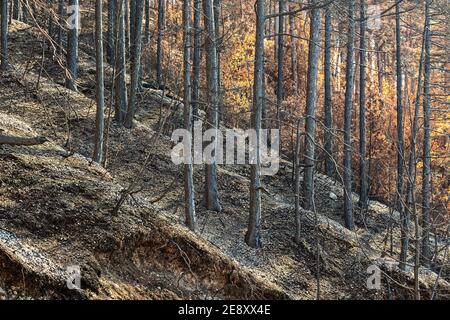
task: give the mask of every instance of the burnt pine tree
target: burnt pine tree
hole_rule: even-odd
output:
[[[297,98],[299,94],[298,87],[298,69],[297,48],[297,36],[295,26],[295,15],[289,15],[289,25],[291,37],[291,71],[293,79],[293,86],[294,94]]]
[[[191,9],[190,0],[183,0],[183,67],[184,89],[184,123],[185,129],[189,131],[192,137],[192,129],[193,117],[191,101],[191,72],[190,67],[191,63],[190,42],[190,11]],[[195,232],[196,226],[193,174],[193,166],[192,161],[189,161],[184,164],[184,174],[185,214],[185,220],[187,227]],[[190,138],[188,149],[188,154],[189,160],[192,160],[192,151],[191,140]]]
[[[144,43],[147,44],[150,42],[150,2],[149,0],[145,0],[144,15],[145,19],[144,34]]]
[[[331,6],[327,5],[325,9],[325,24],[324,55],[324,123],[325,127],[324,134],[325,166],[325,174],[331,177],[333,174],[334,168],[332,156],[332,92],[331,69]]]
[[[200,0],[194,0],[194,15],[193,19],[194,37],[193,43],[194,47],[193,53],[192,70],[193,75],[192,80],[192,101],[193,115],[194,117],[198,116],[199,100],[200,69],[201,51],[201,31],[200,27],[201,15]]]
[[[69,14],[69,24],[67,46],[66,65],[67,63],[66,82],[66,87],[71,90],[76,91],[77,89],[76,84],[78,69],[78,37],[80,13],[78,0],[69,0],[70,9]]]
[[[407,210],[405,210],[405,219],[409,224],[410,214],[413,214],[415,227],[415,277],[418,272],[420,261],[420,248],[421,244],[419,230],[418,213],[416,209],[416,198],[415,193],[417,176],[416,172],[417,170],[416,165],[417,153],[416,149],[417,141],[417,135],[419,128],[419,120],[420,106],[422,94],[423,69],[424,61],[424,48],[426,33],[426,26],[424,26],[424,30],[422,36],[422,42],[418,73],[417,88],[414,106],[414,113],[410,139],[410,149],[408,163],[407,197],[406,201],[407,205]],[[401,245],[404,247],[401,252],[408,252],[409,241],[402,241]],[[417,287],[415,290],[416,299],[418,299],[420,294]]]
[[[430,107],[430,87],[431,65],[431,45],[430,10],[430,4],[431,0],[426,0],[425,5],[425,23],[426,27],[425,46],[424,76],[423,91],[423,125],[424,129],[423,138],[423,161],[422,184],[422,250],[423,264],[429,267],[431,258],[430,235],[430,224],[431,172],[431,152],[430,129],[430,116],[431,112]]]
[[[261,203],[261,183],[260,179],[261,173],[261,165],[259,139],[261,133],[262,123],[262,112],[264,108],[265,100],[264,73],[264,42],[265,6],[265,0],[257,0],[256,5],[256,29],[255,52],[254,79],[254,95],[252,113],[251,117],[252,127],[256,133],[256,146],[252,146],[256,149],[256,160],[254,164],[251,164],[250,183],[250,207],[248,227],[245,237],[245,241],[250,247],[257,248],[262,246],[260,231],[261,225],[261,216],[262,212]]]
[[[110,64],[114,64],[115,58],[115,42],[116,30],[115,26],[116,26],[115,18],[116,16],[117,0],[108,0],[108,18],[107,35],[108,51],[107,58],[108,56],[108,61]]]
[[[277,71],[278,75],[277,80],[276,95],[277,99],[276,104],[277,111],[276,115],[277,123],[277,128],[281,130],[281,116],[280,111],[284,97],[284,75],[283,71],[284,63],[284,16],[280,15],[278,18],[278,35],[277,58]],[[278,10],[281,15],[285,10],[285,0],[278,0]]]
[[[218,130],[219,124],[219,109],[218,71],[217,50],[217,45],[214,19],[213,4],[212,0],[203,0],[203,10],[206,35],[205,47],[206,57],[206,72],[208,99],[208,106],[206,111],[207,123],[207,128],[210,129]],[[205,165],[205,205],[210,210],[221,211],[217,187],[217,166],[215,157],[217,146],[217,139],[214,137],[210,144],[214,144],[212,151],[212,159],[211,163]]]
[[[115,90],[115,113],[114,118],[118,125],[123,125],[124,118],[127,107],[127,91],[125,79],[126,69],[126,64],[125,25],[125,0],[118,0],[118,8],[115,19],[116,21],[117,38],[115,41],[116,48],[115,67],[114,92]]]
[[[405,213],[403,202],[404,156],[404,144],[403,121],[403,113],[402,90],[403,83],[402,79],[401,54],[401,35],[400,12],[400,2],[397,2],[395,10],[396,30],[396,69],[397,103],[397,166],[396,201],[396,206],[401,218],[401,242],[402,242],[399,267],[404,271],[406,267],[407,251],[408,244],[407,246],[404,241],[408,241],[408,224],[406,224]]]
[[[63,47],[64,28],[65,22],[65,4],[64,0],[59,0],[58,3],[58,17],[59,23],[57,30],[57,45],[59,53],[61,54]]]
[[[9,66],[8,58],[8,1],[4,0],[2,0],[1,3],[1,57],[1,61],[0,68],[3,70],[7,70]]]
[[[162,42],[161,44],[163,34],[165,14],[165,1],[163,0],[158,0],[158,10],[157,33],[157,41],[156,64],[156,69],[157,83],[159,87],[162,85]]]
[[[353,93],[354,71],[354,48],[355,26],[355,17],[354,13],[355,7],[355,0],[348,0],[348,22],[347,45],[346,77],[346,83],[344,109],[344,178],[344,216],[345,226],[349,229],[354,230],[352,193],[352,116]]]
[[[137,92],[139,88],[139,81],[141,61],[142,37],[143,0],[134,0],[135,5],[133,17],[134,17],[133,30],[135,30],[135,33],[132,37],[133,41],[131,45],[131,76],[130,97],[127,111],[125,121],[125,125],[127,128],[131,128],[133,124],[133,120],[135,112],[137,108]]]
[[[359,184],[360,188],[359,193],[359,205],[361,209],[366,209],[368,205],[368,187],[366,163],[366,31],[365,0],[360,0],[360,33],[359,38],[360,42],[359,57],[360,74],[359,75],[360,79],[359,84],[360,85],[359,92],[359,165]]]
[[[314,181],[315,159],[315,142],[316,120],[317,83],[318,75],[318,65],[320,49],[319,41],[320,27],[320,9],[313,7],[310,12],[310,34],[308,60],[307,92],[305,123],[305,138],[304,161],[304,177],[303,181],[304,201],[303,205],[306,210],[312,210],[314,206]],[[310,5],[315,6],[318,2],[313,0]]]
[[[93,160],[98,163],[102,162],[103,149],[104,117],[104,76],[103,53],[103,21],[102,17],[103,5],[102,0],[96,0],[95,15],[95,36],[96,58],[96,102],[97,106],[96,111],[96,124],[95,128],[94,151]]]

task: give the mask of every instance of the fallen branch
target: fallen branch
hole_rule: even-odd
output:
[[[34,145],[39,145],[49,141],[46,137],[42,136],[32,137],[31,138],[25,137],[7,136],[5,135],[0,135],[0,146],[1,144],[14,145],[25,145],[29,146]]]

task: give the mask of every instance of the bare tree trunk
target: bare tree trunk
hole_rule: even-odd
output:
[[[307,210],[312,210],[314,193],[314,181],[315,159],[315,142],[316,120],[317,81],[318,75],[318,64],[320,49],[319,43],[320,25],[320,9],[311,9],[310,35],[308,61],[307,97],[306,105],[305,134],[304,164],[305,164],[303,185],[304,191],[304,208]],[[310,3],[314,6],[318,3],[315,0]]]
[[[125,19],[124,15],[125,3],[126,0],[119,0],[115,19],[116,21],[117,38],[115,42],[116,46],[115,68],[116,72],[115,83],[115,114],[114,118],[118,125],[123,125],[124,118],[127,107],[127,90],[125,81],[126,67],[125,61],[126,61],[125,53],[126,49],[125,44]]]
[[[325,126],[324,131],[324,138],[325,160],[325,173],[330,177],[332,177],[334,169],[333,161],[332,132],[332,93],[331,70],[331,9],[329,4],[325,9],[325,42],[324,46],[325,50],[324,55],[324,90],[325,88],[324,99],[325,104],[324,107],[324,122]]]
[[[4,71],[8,69],[9,65],[8,46],[8,1],[4,0],[2,0],[1,3],[1,63],[0,68]]]
[[[70,25],[69,27],[67,45],[67,58],[66,56],[67,64],[68,74],[66,78],[66,87],[71,90],[76,91],[77,89],[76,83],[78,70],[78,29],[79,27],[78,22],[80,18],[79,15],[79,9],[73,9],[77,12],[72,12],[69,14],[76,15],[76,21],[74,25]],[[79,7],[79,3],[78,0],[69,0],[69,5],[73,8]]]
[[[192,83],[192,105],[194,118],[198,116],[199,100],[200,69],[201,53],[201,36],[200,21],[201,15],[200,0],[194,0],[194,47],[192,67],[193,76]]]
[[[368,198],[367,194],[368,188],[366,164],[366,123],[365,119],[366,107],[366,62],[367,64],[366,55],[366,31],[365,0],[360,0],[360,69],[359,108],[359,155],[360,159],[359,166],[359,171],[360,177],[359,204],[360,208],[365,209],[368,207]]]
[[[207,128],[218,130],[219,111],[218,108],[219,101],[218,82],[218,72],[216,38],[213,7],[212,0],[203,0],[204,21],[206,33],[205,49],[206,47],[206,72],[208,96],[207,118],[208,120]],[[205,164],[206,181],[205,182],[205,205],[210,210],[221,211],[221,207],[219,201],[217,186],[217,165],[215,159],[211,164]],[[213,152],[215,157],[217,147],[217,139],[214,139],[215,146]]]
[[[128,106],[127,113],[125,119],[125,127],[132,128],[134,115],[137,108],[137,92],[139,88],[139,79],[141,62],[142,36],[142,26],[143,0],[135,0],[134,17],[133,30],[135,30],[135,34],[133,36],[133,42],[131,48],[131,79],[130,96],[130,100]]]
[[[190,52],[190,12],[191,8],[190,4],[190,0],[183,0],[183,21],[184,39],[183,43],[184,53],[184,62],[183,66],[184,80],[184,123],[185,129],[189,131],[192,137],[192,109],[191,100],[190,65],[191,61]],[[185,208],[185,213],[186,224],[191,231],[195,231],[196,227],[195,205],[194,196],[193,169],[192,161],[187,161],[189,162],[184,164],[184,178]],[[189,160],[192,160],[192,154],[191,137],[189,143]]]
[[[276,117],[277,123],[276,127],[281,131],[281,116],[280,111],[284,97],[284,74],[283,70],[284,62],[284,16],[280,16],[278,19],[278,31],[277,62],[277,71],[278,75],[277,80],[276,94],[277,100],[276,104],[277,110]],[[278,0],[278,8],[281,15],[285,10],[285,0]]]
[[[431,258],[430,237],[430,200],[431,196],[430,192],[431,176],[431,155],[430,132],[430,97],[429,93],[431,70],[431,42],[430,19],[430,0],[426,0],[425,20],[426,22],[425,53],[424,72],[424,92],[423,111],[424,121],[423,125],[424,129],[423,144],[423,162],[422,185],[422,228],[423,232],[422,249],[423,264],[429,267]]]
[[[117,0],[108,0],[108,61],[111,65],[115,63],[115,47],[116,27],[115,29],[116,24],[115,17],[116,19]]]
[[[257,248],[262,246],[260,231],[261,225],[261,184],[260,182],[261,170],[259,137],[261,133],[262,115],[262,110],[264,109],[265,99],[264,76],[265,76],[264,67],[264,35],[265,13],[265,0],[257,0],[256,5],[256,29],[255,52],[254,83],[254,97],[252,115],[252,127],[256,133],[256,159],[256,163],[251,165],[250,190],[250,207],[248,227],[245,239],[246,243],[252,247]]]
[[[401,270],[406,270],[406,263],[409,237],[408,234],[408,225],[406,224],[405,213],[403,202],[403,182],[404,176],[403,172],[404,166],[404,145],[403,122],[403,112],[402,89],[403,84],[401,62],[401,36],[400,13],[400,4],[398,1],[396,4],[396,65],[397,99],[397,174],[396,197],[396,207],[400,214],[401,220],[401,247],[400,262],[399,266]]]
[[[150,41],[150,2],[149,0],[145,0],[145,10],[144,14],[145,18],[144,35],[144,44],[148,44]]]
[[[13,0],[12,2],[13,6],[12,13],[12,18],[15,20],[20,20],[21,14],[21,5],[20,0]],[[6,1],[8,0],[3,0]]]
[[[354,48],[355,26],[354,16],[355,4],[355,0],[348,0],[348,25],[347,48],[346,79],[345,101],[344,120],[344,214],[345,226],[352,231],[354,227],[352,193],[352,116],[354,69]]]
[[[164,27],[165,4],[165,0],[158,0],[158,16],[157,37],[157,49],[156,64],[157,78],[157,82],[158,86],[162,86],[162,42],[161,44],[162,39],[162,35]]]
[[[405,214],[413,213],[412,214],[414,218],[415,234],[415,245],[414,278],[414,294],[416,300],[420,300],[419,280],[420,254],[420,245],[421,247],[418,213],[416,209],[416,199],[415,195],[416,183],[416,140],[419,127],[419,118],[422,84],[424,57],[424,47],[426,35],[426,25],[423,30],[421,52],[419,65],[416,98],[415,102],[413,124],[411,134],[410,151],[408,163],[408,175],[409,177],[407,185],[407,210],[405,210]],[[410,218],[408,215],[408,221]]]
[[[96,112],[96,125],[95,130],[94,153],[93,160],[98,163],[102,163],[103,150],[104,118],[104,78],[103,55],[103,22],[102,13],[103,9],[102,0],[97,0],[96,3],[95,13],[96,23],[95,27],[96,33],[95,41],[96,45],[96,101],[97,105]]]
[[[64,33],[65,27],[64,29],[65,21],[65,4],[64,0],[59,0],[58,5],[58,17],[59,23],[57,36],[57,40],[58,52],[61,54],[63,46],[63,41]]]
[[[297,34],[295,28],[295,16],[293,15],[289,15],[289,20],[290,32],[292,36],[291,39],[291,71],[293,79],[294,94],[297,98],[299,95],[299,90],[298,85],[299,87],[298,78],[298,70],[297,49],[297,37],[296,39]]]

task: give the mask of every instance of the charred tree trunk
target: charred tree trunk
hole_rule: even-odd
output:
[[[366,163],[366,99],[366,33],[365,0],[360,0],[360,60],[359,103],[359,155],[360,159],[359,164],[359,182],[360,187],[359,194],[359,204],[360,208],[365,209],[368,207],[368,195],[367,197],[368,188],[367,174]]]
[[[9,65],[8,46],[8,1],[4,0],[2,0],[1,3],[1,61],[0,68],[4,71],[8,69]]]
[[[354,12],[355,8],[355,0],[349,0],[348,9],[348,24],[347,47],[346,78],[346,82],[344,114],[344,164],[343,162],[344,170],[344,214],[345,226],[352,231],[354,227],[352,193],[352,114],[353,94],[354,72],[354,48],[355,26]]]
[[[304,208],[307,210],[312,210],[314,202],[314,181],[315,159],[315,142],[316,120],[317,83],[318,75],[318,64],[320,49],[319,43],[320,23],[320,9],[315,8],[311,10],[310,37],[309,45],[308,64],[307,97],[306,105],[305,126],[305,139],[304,162],[305,166],[304,173],[303,189],[304,193]],[[311,5],[316,5],[317,1],[312,1]]]
[[[135,0],[133,31],[135,29],[135,33],[132,38],[133,42],[131,46],[131,74],[130,97],[127,112],[125,120],[125,126],[128,128],[132,128],[134,115],[137,107],[137,94],[139,87],[139,81],[141,61],[142,41],[142,26],[143,0]]]
[[[262,126],[262,112],[265,102],[264,73],[264,35],[265,13],[265,0],[257,0],[256,7],[256,29],[255,52],[254,83],[254,95],[252,115],[252,127],[256,133],[256,159],[255,164],[251,164],[250,191],[250,207],[248,227],[245,239],[246,243],[253,248],[257,248],[262,246],[260,231],[261,225],[261,181],[260,183],[261,170],[259,138]]]
[[[103,140],[104,126],[104,76],[103,53],[103,20],[102,16],[103,8],[102,0],[96,0],[95,17],[96,20],[95,25],[96,62],[96,102],[97,106],[96,111],[96,125],[95,130],[94,151],[93,160],[98,163],[102,163],[103,147],[104,138]]]
[[[77,89],[76,83],[78,71],[78,42],[79,20],[79,4],[78,0],[70,0],[69,3],[71,7],[72,12],[68,12],[71,16],[71,22],[72,22],[69,26],[67,46],[67,55],[66,59],[67,67],[66,87],[71,90],[76,91]]]
[[[218,130],[219,112],[218,72],[217,51],[217,45],[215,29],[213,6],[212,0],[204,0],[203,3],[204,21],[206,33],[205,49],[206,53],[206,72],[208,96],[208,106],[206,112],[208,123],[207,128],[210,129]],[[210,142],[215,144],[212,152],[214,155],[211,164],[206,164],[205,169],[206,176],[205,187],[205,204],[208,210],[221,211],[221,207],[219,201],[217,186],[217,165],[215,157],[217,150],[217,138]]]
[[[192,122],[193,124],[192,115],[191,95],[190,66],[191,62],[190,51],[190,12],[191,8],[190,4],[190,0],[183,0],[183,32],[184,36],[183,43],[183,53],[184,61],[183,65],[184,83],[184,125],[186,130],[192,135]],[[194,232],[196,228],[195,206],[194,195],[193,171],[191,137],[189,143],[189,161],[184,164],[184,175],[185,213],[186,225]]]
[[[332,134],[332,93],[331,70],[331,9],[329,4],[325,9],[325,42],[324,46],[325,50],[324,55],[324,90],[325,88],[324,99],[325,104],[324,107],[324,122],[325,126],[324,131],[324,138],[325,160],[325,173],[330,177],[332,177],[334,169],[333,159]]]

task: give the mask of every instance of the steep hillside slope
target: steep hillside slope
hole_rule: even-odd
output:
[[[249,168],[245,166],[224,166],[219,168],[219,190],[224,211],[220,213],[208,212],[201,205],[203,167],[195,166],[195,179],[200,231],[195,235],[183,226],[181,169],[170,161],[171,142],[168,136],[159,134],[161,116],[169,118],[162,131],[168,133],[176,126],[180,103],[167,97],[162,102],[157,97],[163,93],[148,89],[143,91],[136,127],[132,130],[110,126],[109,155],[106,170],[90,161],[96,104],[92,99],[94,60],[84,52],[80,51],[80,93],[72,93],[61,86],[62,74],[56,62],[40,70],[42,48],[29,43],[41,43],[38,33],[24,24],[13,22],[11,30],[13,40],[11,49],[13,68],[9,74],[2,75],[0,85],[0,127],[4,133],[22,136],[45,135],[52,141],[41,146],[27,147],[0,146],[0,266],[0,288],[4,288],[9,299],[19,296],[35,298],[142,298],[159,299],[182,298],[239,298],[310,299],[315,297],[317,281],[316,236],[319,236],[320,283],[322,298],[379,298],[411,296],[412,271],[404,275],[398,270],[386,247],[387,240],[386,220],[391,217],[390,209],[374,201],[369,211],[357,217],[358,232],[349,232],[341,226],[342,189],[339,183],[317,174],[317,230],[313,212],[303,212],[304,241],[299,246],[293,242],[294,233],[293,200],[290,168],[286,163],[276,176],[265,178],[263,239],[265,248],[257,250],[247,247],[243,240],[247,222],[248,202]],[[434,272],[423,270],[422,285],[425,290],[436,285],[442,298],[449,294],[450,287],[445,277],[438,278]],[[367,267],[375,263],[385,269],[382,290],[367,290]],[[79,264],[82,269],[82,290],[68,290],[66,286],[66,267]],[[114,210],[118,201],[131,183],[133,190],[118,211]],[[398,228],[393,233],[397,239]]]

